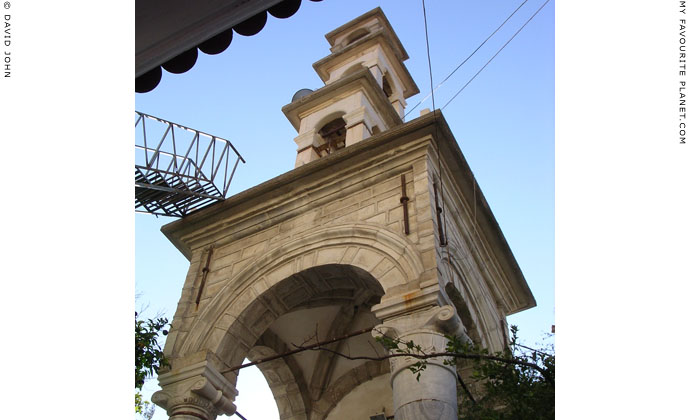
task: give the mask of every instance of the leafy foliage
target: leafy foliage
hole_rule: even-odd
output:
[[[147,401],[143,401],[141,393],[137,391],[135,394],[135,411],[139,416],[145,420],[149,420],[152,418],[155,411],[155,406],[151,403]]]
[[[474,395],[475,403],[466,398],[460,398],[459,418],[470,420],[538,420],[555,418],[555,354],[552,346],[537,350],[517,344],[517,326],[511,326],[511,342],[508,350],[494,355],[496,357],[515,361],[520,363],[508,363],[486,358],[474,360],[472,379],[478,382],[481,388],[479,395]],[[487,350],[468,348],[453,338],[448,345],[448,352],[470,352],[488,355]]]
[[[143,320],[138,319],[138,314],[135,312],[135,388],[141,389],[146,379],[157,373],[160,368],[167,365],[168,363],[158,342],[158,334],[167,335],[167,330],[164,329],[169,321],[165,318],[159,318]]]
[[[555,418],[555,354],[553,346],[537,350],[517,344],[517,326],[511,326],[511,339],[509,348],[502,352],[491,354],[486,350],[465,342],[454,336],[447,336],[449,341],[444,353],[428,353],[413,342],[381,336],[376,339],[393,355],[410,355],[420,360],[408,367],[418,380],[427,366],[427,358],[438,356],[448,357],[443,364],[456,366],[460,360],[470,361],[473,371],[470,379],[479,385],[480,391],[475,395],[471,395],[462,378],[458,376],[463,389],[463,394],[459,400],[459,418],[465,420],[538,420]]]
[[[167,336],[167,330],[165,329],[168,324],[168,319],[161,317],[152,319],[140,320],[137,313],[135,311],[135,389],[141,390],[146,379],[158,373],[160,368],[168,365],[168,362],[158,342],[159,333]],[[153,414],[154,405],[142,400],[141,393],[135,392],[135,411],[144,417],[150,419]]]
[[[414,355],[412,354],[425,355],[425,354],[421,346],[411,341],[406,342],[399,339],[394,339],[384,335],[376,337],[376,341],[380,343],[385,349],[392,353]],[[421,359],[407,368],[416,376],[416,380],[419,381],[421,374],[427,367],[427,362],[425,359]]]

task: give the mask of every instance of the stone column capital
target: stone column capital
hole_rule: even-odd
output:
[[[348,128],[363,122],[367,127],[367,128],[371,127],[371,119],[366,106],[362,106],[347,113],[342,117],[345,121]]]
[[[162,390],[153,394],[152,401],[166,410],[171,419],[188,420],[213,420],[218,415],[231,415],[235,413],[236,408],[233,402],[237,392],[234,386],[224,377],[215,368],[207,359],[206,360],[159,375],[159,383]]]
[[[393,295],[384,295],[380,303],[373,306],[372,311],[377,318],[385,322],[390,319],[394,319],[403,316],[407,317],[413,313],[436,307],[441,307],[450,304],[442,292],[437,280],[432,280],[420,284],[419,289],[408,291]]]
[[[450,305],[432,307],[412,312],[385,320],[383,324],[376,327],[372,330],[372,335],[376,338],[384,336],[395,340],[399,340],[403,348],[408,342],[421,347],[423,353],[429,354],[445,352],[448,341],[445,335],[465,336],[464,328],[455,308]],[[411,356],[397,357],[389,359],[391,367],[391,376],[392,380],[401,372],[421,360]],[[453,370],[447,366],[442,357],[425,359],[429,365],[437,365],[452,372]]]
[[[347,129],[346,138],[346,146],[349,146],[365,139],[371,136],[371,128],[373,127],[371,115],[370,116],[371,111],[366,106],[362,106],[349,112],[341,117],[345,120]]]
[[[312,128],[312,129],[302,132],[296,137],[295,136],[294,141],[297,145],[299,151],[306,148],[313,146],[315,147],[319,146],[322,141],[316,130]]]
[[[436,306],[413,312],[386,320],[382,325],[374,329],[374,333],[384,335],[396,339],[411,334],[428,333],[444,335],[463,335],[464,328],[455,308],[451,305],[445,305],[443,306]]]
[[[392,102],[398,101],[403,105],[401,106],[405,106],[407,105],[406,101],[403,96],[402,93],[395,91],[389,98],[389,100]]]

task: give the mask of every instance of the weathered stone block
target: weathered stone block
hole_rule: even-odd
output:
[[[316,261],[317,265],[338,263],[342,258],[347,247],[334,247],[323,249],[318,251]]]
[[[377,212],[384,212],[401,206],[400,199],[400,194],[392,195],[378,201],[377,202]]]
[[[365,270],[370,271],[374,269],[384,258],[368,249],[364,248],[360,248],[357,252],[353,260],[352,259],[352,264]]]
[[[386,223],[386,213],[380,213],[365,220],[368,224],[369,223],[381,225],[385,225]]]

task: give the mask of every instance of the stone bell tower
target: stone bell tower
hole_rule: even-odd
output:
[[[381,9],[375,9],[325,35],[331,46],[331,54],[314,64],[314,68],[326,86],[309,95],[303,96],[282,109],[299,134],[295,139],[298,146],[296,167],[329,154],[343,147],[355,144],[371,136],[401,124],[404,113],[405,99],[420,92],[403,63],[409,57]]]
[[[164,351],[172,366],[158,376],[162,390],[153,395],[154,402],[166,409],[171,419],[208,420],[234,412],[235,383],[243,360],[271,360],[257,365],[267,379],[282,419],[343,419],[394,418],[398,420],[457,419],[456,370],[433,358],[418,380],[407,368],[417,360],[406,358],[384,359],[386,351],[373,337],[382,334],[421,345],[425,352],[444,351],[447,334],[454,334],[495,351],[507,346],[506,316],[534,306],[535,300],[442,114],[438,110],[403,124],[405,99],[419,92],[403,63],[408,55],[379,7],[327,34],[332,53],[313,65],[326,85],[314,92],[301,92],[282,110],[298,132],[296,169],[165,226],[162,231],[191,262]],[[293,351],[335,338],[341,338],[312,351]]]

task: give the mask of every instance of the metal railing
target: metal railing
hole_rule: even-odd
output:
[[[210,134],[140,112],[135,110],[136,117],[135,126],[135,211],[161,215],[183,217],[195,210],[226,198],[233,177],[240,161],[246,163],[230,141]]]

